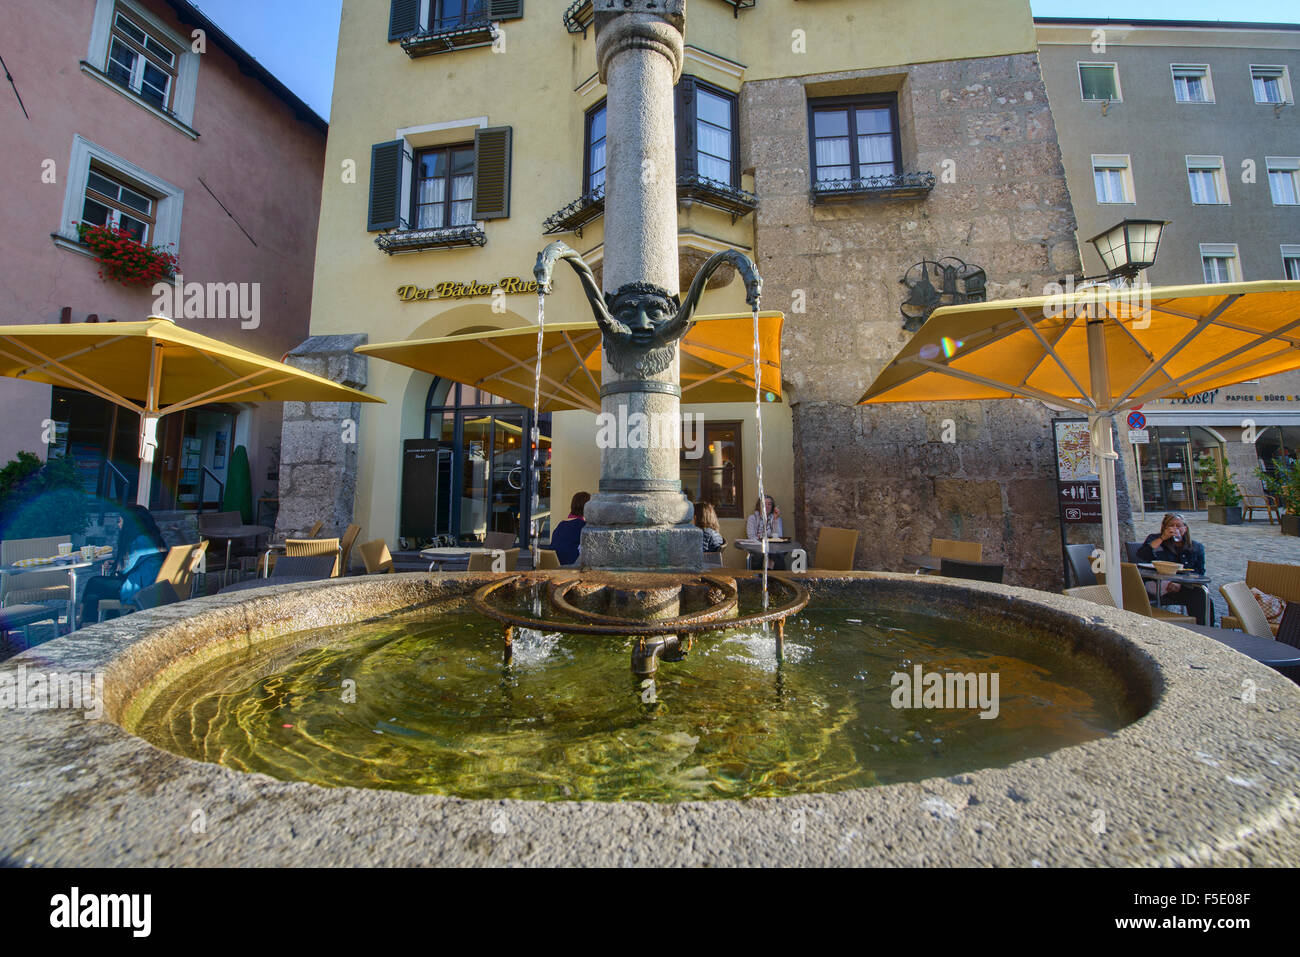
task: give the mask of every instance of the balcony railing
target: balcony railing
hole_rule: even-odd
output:
[[[563,22],[567,31],[572,34],[582,33],[585,37],[588,30],[594,21],[593,0],[576,0],[567,9],[563,15]]]
[[[412,58],[436,54],[459,49],[491,45],[497,35],[497,27],[487,18],[468,20],[448,18],[444,21],[434,20],[427,29],[402,38],[400,42],[404,51]]]
[[[691,174],[678,177],[677,184],[678,198],[719,209],[730,214],[734,223],[736,219],[753,211],[758,206],[758,198],[755,194],[712,180]],[[543,223],[544,234],[549,235],[572,232],[581,237],[583,227],[603,215],[604,201],[604,186],[585,194],[549,216]]]
[[[734,17],[738,17],[739,10],[752,8],[756,5],[756,0],[723,0],[723,2],[732,7]]]
[[[936,177],[931,172],[919,172],[851,179],[822,180],[814,182],[812,189],[813,203],[841,198],[879,197],[884,198],[916,198],[923,197],[933,190],[936,184]]]
[[[404,224],[401,228],[383,233],[375,238],[375,244],[380,250],[389,255],[433,248],[451,248],[484,246],[486,242],[485,231],[476,224],[436,228],[413,229]]]

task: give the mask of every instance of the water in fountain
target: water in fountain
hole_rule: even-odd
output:
[[[530,545],[533,569],[539,568],[538,526],[537,516],[540,509],[539,478],[540,428],[540,388],[544,333],[545,293],[540,287],[538,291],[537,336],[537,354],[536,358],[532,424],[530,433],[532,449],[530,480],[532,484],[531,502]]]

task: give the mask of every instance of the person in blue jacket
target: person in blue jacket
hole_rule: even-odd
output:
[[[1206,558],[1202,543],[1193,540],[1189,529],[1182,515],[1168,513],[1163,516],[1160,532],[1147,536],[1137,553],[1139,560],[1144,562],[1161,561],[1178,562],[1203,577],[1206,573]],[[1184,586],[1174,582],[1161,582],[1161,604],[1181,604],[1200,622],[1205,623],[1206,594],[1196,586]]]
[[[168,548],[152,515],[144,507],[133,504],[125,507],[121,516],[121,526],[114,554],[114,574],[106,576],[95,576],[88,581],[83,596],[82,622],[89,624],[97,622],[99,601],[113,599],[126,603],[140,591],[154,583],[166,556]]]
[[[591,497],[590,493],[581,490],[572,497],[569,517],[557,524],[551,533],[550,548],[556,552],[558,559],[562,565],[573,565],[578,561],[580,546],[581,532],[585,524],[584,514],[585,506]]]

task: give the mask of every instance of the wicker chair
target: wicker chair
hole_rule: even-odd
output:
[[[938,559],[949,558],[970,562],[982,562],[982,543],[932,538],[931,556]]]
[[[394,572],[394,562],[385,540],[378,539],[359,545],[360,550],[367,574],[385,574]]]
[[[1244,584],[1248,588],[1256,588],[1263,592],[1278,596],[1289,604],[1300,601],[1300,565],[1249,561]],[[1243,629],[1241,620],[1234,614],[1222,617],[1221,626],[1225,628]],[[1271,626],[1271,631],[1276,634],[1277,626]]]
[[[205,539],[197,545],[181,545],[170,548],[156,577],[153,584],[167,583],[171,590],[161,590],[154,596],[159,599],[148,605],[152,598],[145,598],[146,604],[142,605],[137,596],[125,603],[114,599],[104,599],[99,602],[97,610],[98,621],[103,622],[107,613],[112,612],[120,615],[128,611],[183,600],[192,596],[193,576],[209,544]]]
[[[554,569],[559,569],[561,565],[556,551],[545,549],[539,549],[538,554],[538,563],[537,567],[539,570]],[[706,553],[706,562],[708,557]]]
[[[859,535],[859,530],[830,527],[822,527],[818,533],[817,547],[813,564],[816,569],[829,571],[852,570],[856,546]]]
[[[286,539],[286,557],[295,556],[304,557],[311,556],[334,555],[336,559],[331,577],[338,577],[339,571],[338,559],[340,552],[340,541],[337,537],[327,539]]]
[[[1121,563],[1121,579],[1124,608],[1129,611],[1162,621],[1179,624],[1197,624],[1196,619],[1191,616],[1174,613],[1151,605],[1149,596],[1137,565],[1132,563]]]
[[[340,550],[340,576],[347,576],[350,571],[350,558],[352,549],[361,529],[360,525],[350,524],[345,531],[341,541]]]
[[[0,603],[5,606],[71,600],[69,574],[66,569],[55,568],[48,571],[28,571],[20,575],[4,575],[0,583]],[[8,566],[25,559],[52,557],[58,553],[58,544],[70,542],[69,536],[61,535],[39,538],[6,540],[0,543],[0,564]]]
[[[1113,608],[1117,607],[1110,589],[1103,584],[1079,586],[1065,589],[1064,594],[1070,597],[1080,598],[1098,604],[1108,606]]]
[[[1247,633],[1259,637],[1274,638],[1274,628],[1268,620],[1262,607],[1255,598],[1246,582],[1233,582],[1220,586],[1220,592],[1225,599],[1232,613],[1232,620],[1239,623],[1238,627]]]

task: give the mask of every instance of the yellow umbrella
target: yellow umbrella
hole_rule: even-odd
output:
[[[358,346],[357,353],[374,356],[493,393],[523,406],[533,406],[534,372],[537,356],[537,328],[533,326],[430,339]],[[682,401],[699,403],[753,401],[755,389],[753,366],[753,315],[736,315],[697,316],[689,333],[680,341]],[[600,411],[601,333],[595,321],[545,324],[542,348],[541,412],[581,409]],[[781,394],[780,371],[780,341],[783,313],[760,312],[760,366],[763,389],[779,399]]]
[[[165,415],[220,401],[290,401],[377,402],[384,401],[297,368],[180,327],[165,317],[152,316],[141,322],[19,325],[0,326],[0,375],[83,390],[141,415],[139,505],[148,506],[158,419]]]
[[[1120,563],[1111,416],[1160,398],[1184,398],[1207,390],[1300,368],[1300,281],[1114,289],[1104,285],[1062,295],[987,302],[939,309],[878,377],[860,400],[861,404],[1021,397],[1071,409],[1088,416],[1095,461],[1100,460],[1103,542],[1108,585],[1119,603]]]

